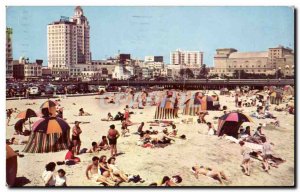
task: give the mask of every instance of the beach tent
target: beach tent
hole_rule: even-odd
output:
[[[29,128],[31,127],[31,123],[30,118],[33,117],[38,117],[38,114],[34,111],[32,109],[28,108],[27,110],[23,111],[22,111],[15,117],[17,118],[24,119],[28,119],[29,121]]]
[[[238,131],[240,126],[245,122],[253,122],[251,118],[244,114],[239,112],[231,112],[229,113],[224,115],[219,118],[217,134],[219,136],[221,136],[225,134],[236,138],[238,137]]]
[[[24,149],[23,152],[32,153],[42,153],[55,152],[68,149],[68,147],[71,143],[70,142],[69,134],[70,136],[70,126],[62,119],[58,117],[49,117],[47,118],[42,118],[34,123],[33,126],[33,131],[32,131],[27,144]]]
[[[48,100],[47,101],[43,103],[40,107],[41,110],[45,108],[47,108],[49,112],[50,114],[51,112],[51,116],[56,116],[56,107],[58,104],[56,101]]]
[[[221,89],[220,90],[220,95],[229,95],[230,93],[228,89],[227,88],[223,88]]]
[[[167,91],[167,92],[166,96],[163,97],[161,102],[159,103],[157,108],[156,109],[155,115],[154,119],[171,119],[178,118],[178,107],[176,106],[178,101],[177,102],[176,93],[171,91]]]
[[[270,103],[273,104],[281,104],[282,102],[282,93],[279,91],[274,91],[270,93]]]
[[[216,95],[211,96],[205,95],[205,96],[201,98],[201,109],[202,111],[211,110],[218,110],[220,106],[219,103],[219,97]]]
[[[14,186],[16,178],[17,172],[18,163],[17,162],[17,155],[9,145],[6,145],[6,182],[8,186]]]
[[[192,98],[189,98],[186,102],[185,100],[183,111],[183,115],[189,115],[193,116],[197,115],[198,112],[201,111],[201,101],[200,97],[203,97],[203,94],[199,92],[197,92],[190,97]]]

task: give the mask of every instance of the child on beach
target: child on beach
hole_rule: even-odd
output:
[[[241,166],[243,167],[245,174],[245,175],[250,176],[250,152],[251,152],[249,148],[246,147],[244,142],[242,141],[239,142],[239,143],[242,148],[241,149],[241,154],[243,157],[242,165]]]
[[[56,165],[54,162],[49,162],[51,163],[48,163],[45,167],[46,170],[43,172],[42,177],[45,184],[45,186],[50,187],[56,186],[55,185],[55,181],[54,172]]]
[[[91,148],[86,152],[88,153],[92,153],[101,151],[100,150],[100,148],[98,147],[96,142],[92,142],[92,148]]]
[[[65,187],[67,186],[66,182],[66,178],[65,174],[66,174],[64,170],[63,169],[59,169],[58,171],[58,175],[56,175],[55,182],[55,186]]]

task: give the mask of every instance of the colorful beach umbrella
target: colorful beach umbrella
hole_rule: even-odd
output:
[[[221,136],[225,134],[233,137],[237,138],[238,134],[239,127],[245,122],[252,122],[253,124],[253,120],[248,116],[242,113],[238,112],[231,112],[220,117],[219,120],[217,134],[219,136]]]
[[[35,122],[33,126],[33,130],[23,151],[23,152],[30,153],[42,153],[55,152],[68,149],[68,147],[71,143],[69,136],[70,136],[70,128],[68,124],[63,120],[61,118],[55,117],[50,117],[46,118],[43,118]]]
[[[57,107],[55,106],[58,105],[58,102],[50,100],[47,100],[47,101],[43,103],[40,107],[40,109],[45,108]]]
[[[31,109],[28,108],[27,110],[23,111],[20,112],[16,117],[16,118],[25,119],[33,117],[37,117],[38,116],[36,112]]]
[[[40,107],[41,111],[43,108],[47,108],[49,112],[50,114],[51,112],[51,116],[55,116],[56,114],[56,107],[58,104],[58,102],[50,100],[47,100],[47,101],[43,103]]]
[[[58,117],[51,117],[47,118],[43,118],[37,121],[33,124],[32,128],[34,132],[40,132],[48,134],[55,133],[59,133],[66,132],[70,127],[67,122],[66,122],[62,119]]]
[[[253,122],[253,120],[248,116],[242,113],[238,112],[231,112],[229,113],[224,115],[219,118],[219,119],[224,121],[227,122],[225,121],[240,122]]]

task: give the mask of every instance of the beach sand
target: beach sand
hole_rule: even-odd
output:
[[[212,167],[224,171],[229,178],[231,182],[223,186],[294,186],[294,115],[273,111],[275,105],[271,105],[271,112],[277,117],[281,124],[281,128],[269,129],[262,129],[266,135],[268,140],[274,143],[273,152],[287,161],[282,164],[277,168],[273,168],[267,173],[263,171],[260,161],[253,159],[251,176],[247,176],[243,174],[240,166],[242,159],[239,145],[217,137],[207,135],[207,125],[196,123],[196,117],[194,117],[194,124],[187,124],[179,123],[182,119],[186,119],[190,116],[184,116],[179,113],[180,118],[173,120],[177,123],[178,135],[186,134],[187,140],[176,139],[175,143],[164,148],[143,148],[136,145],[139,136],[131,133],[136,132],[138,125],[129,126],[131,132],[129,137],[120,137],[118,140],[118,152],[124,153],[117,157],[116,165],[126,173],[139,175],[146,181],[143,183],[121,183],[121,186],[146,186],[153,182],[157,182],[161,180],[163,176],[170,176],[179,174],[183,179],[181,186],[222,186],[217,181],[205,176],[200,176],[196,180],[191,171],[191,167],[196,164]],[[81,135],[82,144],[81,148],[90,148],[92,141],[100,142],[102,136],[107,134],[109,126],[115,123],[117,130],[121,131],[121,126],[119,121],[115,122],[109,122],[101,121],[102,118],[106,118],[108,112],[112,112],[113,117],[118,111],[122,112],[126,104],[110,104],[106,105],[100,104],[103,100],[94,98],[97,96],[84,96],[61,99],[61,104],[64,108],[64,117],[68,123],[72,123],[76,120],[90,123],[80,125],[83,132]],[[26,156],[18,159],[18,171],[17,176],[20,182],[19,185],[32,186],[45,186],[41,176],[46,164],[50,162],[63,161],[67,151],[62,151],[54,153],[34,154],[21,152],[26,145],[10,145],[14,150],[18,150]],[[99,186],[86,178],[85,171],[93,156],[99,156],[103,155],[110,156],[110,151],[103,151],[93,154],[83,154],[79,155],[81,162],[74,166],[61,165],[56,167],[56,171],[61,168],[66,171],[67,183],[68,186]],[[144,129],[149,129],[149,124],[145,122],[153,120],[155,112],[155,107],[147,106],[143,109],[132,109],[136,114],[131,115],[131,121],[138,123],[144,121],[146,124]],[[47,99],[39,99],[35,100],[8,100],[6,108],[13,108],[17,107],[20,111],[29,108],[38,111],[40,106]],[[225,105],[230,109],[235,109],[234,104],[234,97],[224,96],[220,96],[220,102],[222,106]],[[6,138],[13,137],[16,112],[6,130]],[[214,123],[214,127],[217,128],[217,120],[213,120],[213,116],[220,116],[224,113],[221,111],[210,111],[206,119]],[[252,135],[259,123],[264,123],[270,121],[269,119],[252,119],[256,122],[251,125]],[[93,116],[76,116],[80,107]],[[244,113],[250,115],[250,111],[255,111],[255,107],[244,108]],[[24,105],[29,102],[35,101],[36,105]],[[163,129],[154,126],[153,129]],[[25,182],[26,178],[31,182]],[[75,124],[70,124],[71,128]]]

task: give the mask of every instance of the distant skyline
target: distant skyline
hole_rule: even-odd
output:
[[[163,55],[165,63],[169,63],[169,58],[170,52],[177,49],[190,50],[195,50],[204,52],[204,63],[209,66],[213,66],[213,57],[217,48],[234,48],[241,52],[250,51],[265,51],[271,47],[275,47],[280,44],[294,49],[294,11],[292,7],[188,7],[114,7],[82,6],[84,13],[88,20],[90,25],[90,40],[92,56],[92,60],[104,59],[117,54],[119,49],[121,53],[130,53],[133,58],[143,59],[148,55]],[[13,58],[17,59],[24,54],[32,61],[36,59],[44,59],[43,65],[47,65],[47,24],[59,20],[61,16],[73,17],[75,6],[34,6],[8,6],[6,16],[7,27],[13,27]]]

